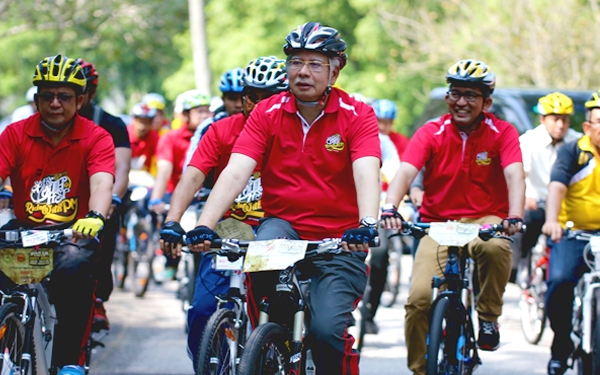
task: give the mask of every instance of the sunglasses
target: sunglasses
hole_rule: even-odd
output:
[[[70,103],[73,99],[74,95],[67,94],[65,93],[61,93],[55,94],[51,92],[45,92],[37,95],[46,103],[51,103],[53,102],[55,98],[57,98],[61,104],[66,104]]]

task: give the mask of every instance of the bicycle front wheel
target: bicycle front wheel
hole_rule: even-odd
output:
[[[600,289],[595,289],[594,292],[595,315],[592,318],[592,329],[591,352],[591,358],[592,374],[600,374]]]
[[[426,369],[426,375],[451,374],[451,365],[449,355],[451,351],[447,344],[450,339],[449,332],[452,324],[451,307],[451,301],[447,298],[440,298],[435,304],[431,315],[430,326],[427,342]]]
[[[21,311],[17,305],[12,303],[8,303],[0,307],[0,353],[4,353],[0,357],[0,368],[2,373],[13,374],[21,373],[21,362],[24,348],[25,328],[19,316]],[[31,373],[34,364],[31,363],[27,373]]]
[[[291,341],[290,335],[284,328],[274,322],[269,322],[257,327],[250,336],[245,346],[239,369],[239,375],[256,375],[260,374],[267,375],[286,375],[288,372],[288,367],[290,356],[290,351],[286,343]]]
[[[196,375],[225,375],[238,373],[237,369],[239,364],[245,339],[245,323],[239,330],[235,326],[235,312],[231,310],[223,308],[216,311],[209,319],[203,333],[198,355],[198,361],[196,365]]]

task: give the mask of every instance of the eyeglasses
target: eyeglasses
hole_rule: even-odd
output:
[[[258,104],[262,100],[266,99],[275,94],[276,93],[262,93],[248,92],[244,92],[244,94],[243,99],[248,100],[254,104]]]
[[[298,59],[292,59],[287,61],[287,67],[288,71],[300,71],[304,65],[308,66],[309,71],[316,73],[322,72],[325,66],[331,65],[315,60],[306,61]]]
[[[479,97],[483,97],[483,95],[472,91],[469,91],[461,92],[457,90],[451,90],[447,92],[448,97],[453,101],[459,101],[461,97],[464,97],[467,102],[471,103],[476,102]]]
[[[69,94],[63,93],[53,94],[55,93],[49,92],[45,92],[37,95],[45,102],[48,103],[52,103],[56,97],[59,101],[62,104],[66,104],[70,103],[74,96]]]

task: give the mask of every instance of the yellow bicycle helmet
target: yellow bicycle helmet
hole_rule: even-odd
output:
[[[589,109],[596,108],[600,108],[600,90],[598,90],[598,91],[591,94],[591,95],[585,103],[585,107]]]
[[[539,98],[538,103],[536,108],[538,113],[543,116],[552,114],[563,115],[571,115],[574,111],[574,105],[572,99],[566,95],[562,93],[558,92],[553,92],[543,97]]]
[[[47,57],[40,61],[36,68],[33,78],[33,85],[40,86],[51,84],[66,84],[72,87],[78,92],[80,92],[85,89],[87,82],[86,77],[80,65],[74,60],[65,56],[58,55]]]
[[[496,78],[494,73],[491,70],[488,65],[483,62],[471,59],[467,59],[459,61],[449,68],[446,75],[446,80],[450,85],[455,84],[465,83],[477,86],[483,91],[487,90],[489,95],[494,91]]]

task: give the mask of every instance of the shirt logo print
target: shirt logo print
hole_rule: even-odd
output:
[[[345,142],[342,142],[340,134],[335,134],[327,138],[326,142],[325,147],[327,151],[334,151],[338,152],[343,150],[345,146]]]
[[[66,195],[71,191],[72,181],[65,172],[45,177],[39,181],[35,181],[30,192],[30,201],[25,202],[25,211],[29,214],[28,219],[37,223],[42,223],[48,220],[56,222],[68,222],[74,220],[78,211],[78,198],[67,198]]]
[[[491,161],[492,160],[488,157],[488,153],[486,152],[481,152],[476,155],[476,164],[481,166],[486,165],[484,166],[490,165]]]

